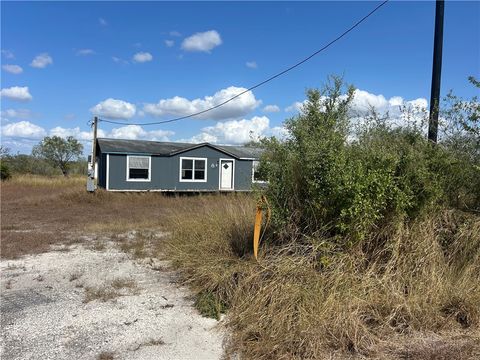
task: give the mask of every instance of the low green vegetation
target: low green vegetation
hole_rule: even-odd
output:
[[[87,161],[81,158],[81,154],[84,146],[75,139],[71,137],[65,139],[55,136],[51,137],[46,137],[32,149],[32,155],[24,154],[11,154],[9,148],[0,145],[1,179],[4,180],[21,175],[37,175],[41,176],[72,175],[87,175]]]
[[[178,206],[168,215],[172,237],[165,239],[167,255],[181,272],[183,280],[198,294],[196,305],[202,313],[216,318],[227,308],[227,324],[233,332],[226,352],[250,359],[297,359],[363,357],[390,359],[406,358],[429,359],[439,358],[472,359],[480,353],[480,152],[478,131],[478,106],[445,109],[441,141],[436,145],[427,142],[417,109],[402,109],[402,125],[393,125],[389,114],[380,115],[373,110],[361,119],[350,110],[354,89],[344,87],[341,80],[335,78],[322,91],[309,90],[302,113],[286,121],[287,135],[286,140],[266,139],[262,144],[265,149],[261,167],[270,182],[265,192],[272,210],[272,221],[264,235],[259,262],[253,260],[250,253],[255,205],[255,200],[248,196],[205,198],[204,210],[192,216],[191,209]]]
[[[59,169],[65,177],[68,175],[70,168],[71,162],[78,159],[82,153],[83,149],[83,145],[76,139],[70,136],[65,139],[58,136],[47,137],[47,136],[38,144],[33,147],[32,151],[32,155],[36,158],[42,159],[54,167]]]

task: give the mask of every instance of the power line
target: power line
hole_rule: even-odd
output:
[[[115,124],[124,125],[137,125],[141,126],[150,125],[155,125],[174,122],[197,116],[209,112],[222,106],[230,102],[244,94],[265,84],[277,78],[301,65],[325,50],[348,34],[366,20],[390,0],[385,0],[377,6],[370,12],[341,34],[318,50],[295,64],[280,72],[254,85],[230,98],[216,105],[201,111],[187,115],[166,120],[160,121],[141,123],[128,123],[103,119],[99,119],[99,121]]]

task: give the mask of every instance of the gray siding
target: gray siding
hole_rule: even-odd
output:
[[[97,158],[98,164],[98,170],[97,168],[98,174],[98,179],[97,183],[99,187],[105,188],[106,186],[106,154],[100,154]]]
[[[246,191],[251,190],[252,168],[252,161],[235,159],[224,153],[206,146],[169,157],[151,156],[151,181],[147,182],[133,181],[127,181],[127,170],[126,166],[127,154],[109,154],[109,178],[108,190],[154,190],[177,191],[219,191],[219,163],[220,159],[231,159],[235,161],[234,178],[234,190],[239,191]],[[180,182],[180,157],[192,157],[207,158],[206,178],[207,182]],[[102,167],[106,169],[106,161],[102,161]]]
[[[253,169],[252,165],[253,165],[251,160],[236,160],[235,165],[235,190],[241,191],[250,190],[252,189],[252,173]]]

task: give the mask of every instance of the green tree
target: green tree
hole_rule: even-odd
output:
[[[5,163],[5,159],[9,157],[10,148],[9,150],[9,148],[2,145],[0,145],[0,179],[2,180],[6,180],[10,178],[11,176],[10,170],[9,166]]]
[[[446,119],[444,127],[445,136],[449,137],[459,135],[457,133],[468,134],[480,139],[480,100],[477,95],[468,100],[466,100],[454,94],[452,90],[451,90],[444,99],[446,105],[442,111],[442,116]],[[476,89],[480,90],[480,81],[476,80],[472,75],[467,79]]]
[[[64,176],[67,176],[71,163],[79,158],[83,150],[83,145],[74,138],[70,136],[66,139],[56,136],[46,137],[37,145],[32,149],[32,155],[46,160],[54,166],[59,168]]]
[[[474,149],[474,139],[478,117],[475,112],[476,102],[461,102],[462,108],[456,108],[447,120],[451,123],[463,119],[463,128],[459,134],[462,147],[454,148],[446,140],[433,147],[428,141],[421,126],[396,126],[389,114],[381,115],[373,111],[370,115],[372,122],[356,133],[352,130],[357,120],[350,110],[354,92],[353,88],[344,85],[342,79],[334,77],[322,90],[308,90],[306,101],[299,114],[285,122],[287,136],[283,142],[273,138],[262,140],[265,151],[261,160],[269,182],[266,194],[272,209],[272,225],[280,240],[295,238],[309,241],[319,234],[328,236],[336,246],[349,246],[371,238],[386,224],[394,226],[403,221],[410,221],[438,207],[457,208],[478,211],[480,204],[480,183],[479,166],[480,152]]]

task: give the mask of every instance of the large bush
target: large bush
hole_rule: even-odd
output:
[[[181,271],[181,278],[197,292],[197,307],[204,313],[218,318],[223,310],[228,309],[226,323],[232,331],[227,343],[227,355],[247,359],[343,359],[347,358],[404,359],[477,359],[480,352],[478,326],[480,322],[480,225],[479,209],[480,176],[478,138],[475,133],[475,116],[468,112],[476,107],[460,107],[464,113],[456,117],[469,120],[452,133],[442,132],[440,144],[434,145],[427,141],[418,114],[396,113],[394,119],[403,121],[394,125],[390,114],[378,114],[375,110],[361,118],[351,110],[353,89],[344,87],[340,79],[335,79],[324,90],[308,90],[306,103],[300,115],[286,121],[287,137],[283,142],[273,138],[262,141],[265,149],[260,169],[268,176],[269,186],[265,191],[272,209],[272,225],[268,229],[256,263],[247,251],[251,246],[254,202],[247,198],[211,198],[197,212],[191,205],[177,206],[166,223],[173,236],[162,241],[168,256]],[[459,123],[455,118],[441,116],[450,129]]]
[[[401,127],[388,125],[388,121],[375,116],[359,130],[354,131],[353,120],[358,121],[350,110],[354,92],[353,88],[344,86],[341,79],[334,78],[323,90],[308,90],[306,103],[299,115],[286,121],[287,137],[283,142],[273,139],[264,140],[265,151],[262,165],[270,182],[267,195],[273,208],[274,225],[281,240],[295,238],[309,239],[321,234],[332,239],[330,245],[347,246],[358,242],[386,223],[392,225],[418,217],[437,206],[458,206],[478,208],[478,180],[480,176],[478,165],[478,152],[474,155],[458,149],[454,151],[447,143],[436,145],[430,143],[422,133],[420,127],[412,126]],[[466,140],[467,135],[463,134],[461,138]]]
[[[8,180],[11,176],[10,170],[8,166],[3,162],[5,161],[0,161],[0,179],[3,180]]]

